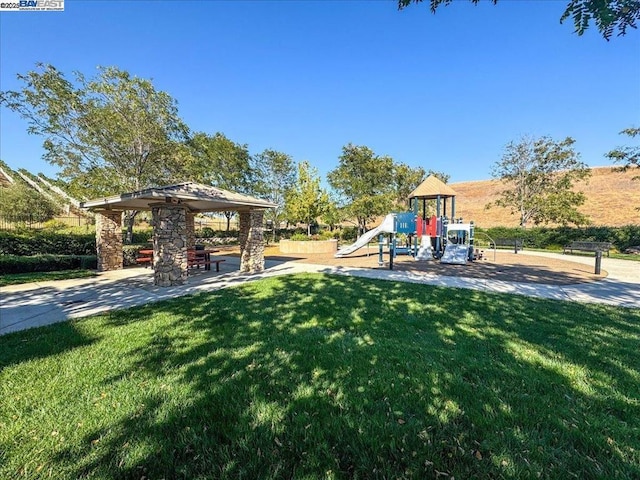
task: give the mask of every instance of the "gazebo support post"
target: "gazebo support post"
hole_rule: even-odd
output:
[[[171,286],[184,284],[187,280],[187,271],[188,267],[187,258],[187,209],[184,205],[165,203],[151,205],[152,209],[154,264],[154,284],[158,286]]]
[[[244,273],[258,273],[264,271],[264,252],[263,229],[263,224],[264,210],[239,211],[239,239],[241,255],[240,271]]]
[[[186,211],[186,224],[187,240],[186,244],[188,249],[194,249],[196,241],[195,230],[195,213],[190,211]]]
[[[98,271],[105,271],[118,270],[123,268],[123,250],[122,227],[122,211],[117,211],[105,210],[96,212],[96,237],[97,259],[97,267]]]

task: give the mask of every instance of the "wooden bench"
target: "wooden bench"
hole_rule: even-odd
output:
[[[498,238],[489,243],[489,247],[494,249],[498,247],[513,247],[516,252],[523,249],[523,239],[502,238]]]
[[[579,251],[594,252],[606,252],[608,258],[612,244],[609,242],[581,241],[573,241],[563,247],[563,254],[566,254],[568,250],[571,254],[575,250]]]

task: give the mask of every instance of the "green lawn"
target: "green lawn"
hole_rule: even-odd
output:
[[[84,278],[96,276],[96,270],[66,270],[64,271],[42,272],[35,272],[12,274],[6,274],[0,275],[0,287],[9,285],[56,280],[80,278]]]
[[[529,478],[640,479],[640,311],[337,276],[299,275],[269,279],[229,289],[0,337],[0,478],[253,479],[411,478],[466,479]]]

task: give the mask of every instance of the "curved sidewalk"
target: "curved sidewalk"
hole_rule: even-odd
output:
[[[4,287],[0,291],[0,335],[12,332],[105,312],[113,309],[126,308],[204,291],[211,291],[271,276],[307,272],[325,273],[418,283],[438,286],[464,288],[493,292],[508,293],[562,300],[615,305],[640,309],[640,262],[602,258],[602,269],[608,272],[607,278],[597,281],[564,286],[509,282],[461,277],[453,277],[376,269],[327,266],[290,262],[267,261],[265,273],[253,275],[241,274],[238,270],[240,260],[236,257],[225,257],[226,261],[220,274],[205,275],[197,274],[192,277],[187,285],[166,288],[153,286],[152,270],[137,268],[102,273],[91,278],[44,282]],[[594,266],[594,257],[567,256],[558,254],[530,252],[522,252],[518,254],[549,256]]]

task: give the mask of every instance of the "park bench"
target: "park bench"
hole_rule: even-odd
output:
[[[489,247],[490,248],[494,249],[498,247],[509,247],[514,248],[515,252],[523,249],[523,239],[503,238],[498,238],[490,242]]]
[[[581,241],[572,241],[563,247],[563,254],[566,254],[568,250],[572,254],[574,250],[578,251],[595,252],[606,252],[608,258],[612,244],[609,242]]]

